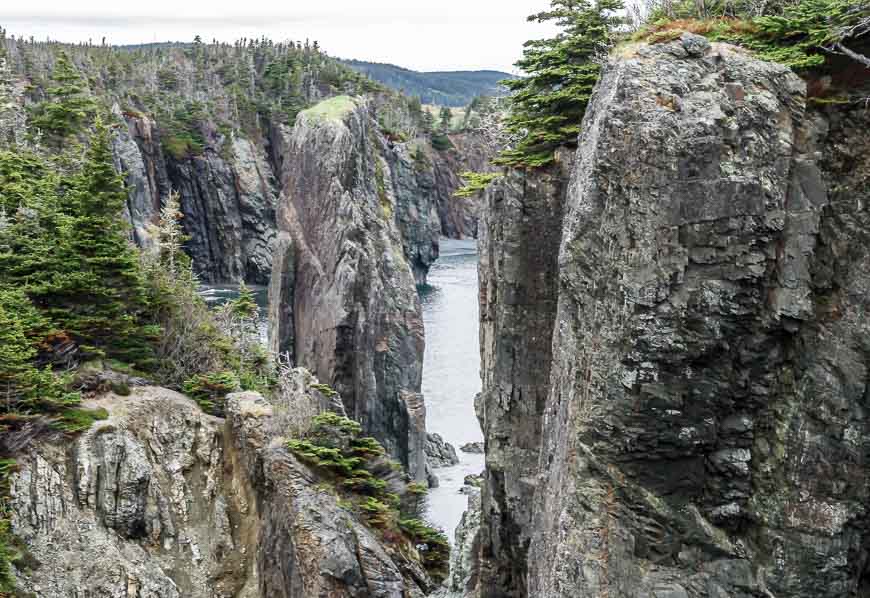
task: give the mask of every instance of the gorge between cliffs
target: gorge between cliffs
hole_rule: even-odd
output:
[[[314,47],[207,46],[138,53],[119,73],[105,65],[110,49],[67,49],[107,109],[108,126],[97,123],[142,265],[165,293],[149,299],[164,328],[182,328],[173,364],[188,370],[131,367],[111,350],[55,330],[26,356],[68,385],[61,401],[81,419],[15,413],[3,420],[2,499],[0,549],[15,596],[53,598],[870,598],[870,110],[865,103],[819,100],[845,78],[870,88],[864,65],[842,77],[804,75],[738,45],[676,28],[654,38],[627,40],[602,56],[574,144],[560,144],[541,164],[506,164],[486,127],[451,128],[449,109],[439,130],[416,102],[349,71]],[[62,59],[40,45],[4,39],[22,117],[39,79]],[[26,233],[54,218],[64,232],[68,208],[42,212],[22,206],[13,218]],[[80,178],[62,179],[60,198],[83,205]],[[25,187],[0,168],[0,200]],[[27,287],[35,298],[25,323],[37,330],[42,288]],[[192,104],[204,115],[195,127],[171,109]],[[0,274],[14,252],[5,250],[0,225]],[[209,369],[187,364],[186,355],[220,364]],[[24,167],[42,173],[34,157]]]

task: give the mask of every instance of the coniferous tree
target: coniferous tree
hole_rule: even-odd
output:
[[[160,219],[154,230],[159,267],[168,269],[168,274],[172,277],[177,278],[184,273],[190,272],[191,262],[189,256],[183,252],[183,245],[187,238],[180,223],[183,216],[180,205],[180,195],[174,191],[169,194],[160,214]]]
[[[95,111],[95,103],[88,95],[83,79],[64,51],[58,55],[51,80],[56,84],[45,90],[48,98],[34,109],[31,121],[31,125],[49,136],[58,145],[71,135],[81,132]]]
[[[36,355],[36,350],[28,340],[24,333],[23,326],[19,319],[0,304],[0,403],[2,412],[9,413],[16,411],[20,406],[23,398],[31,392],[29,387],[28,374],[32,373],[33,367],[30,360]]]
[[[23,415],[60,413],[63,409],[77,404],[79,396],[64,389],[64,381],[55,377],[48,368],[39,369],[33,361],[38,352],[37,347],[48,334],[49,324],[20,289],[0,287],[0,431],[5,427],[5,418],[9,415],[17,418]]]
[[[441,108],[440,115],[440,125],[442,132],[446,133],[450,131],[453,114],[450,108],[446,106]]]
[[[563,145],[576,145],[584,113],[600,71],[600,62],[612,44],[615,29],[623,19],[617,14],[623,7],[622,0],[552,0],[550,10],[530,16],[528,20],[542,22],[555,21],[562,31],[553,38],[529,41],[525,45],[523,58],[515,64],[529,75],[525,78],[502,81],[514,93],[511,97],[511,112],[505,124],[507,131],[521,137],[514,147],[503,152],[495,162],[504,165],[522,167],[539,167],[551,162],[556,148]]]
[[[239,294],[237,298],[230,303],[230,309],[234,316],[246,320],[256,320],[259,310],[253,293],[243,281],[239,288]]]
[[[138,256],[127,236],[127,225],[122,215],[126,199],[126,192],[120,177],[114,170],[107,128],[99,120],[80,172],[73,177],[67,199],[69,218],[59,232],[60,245],[48,268],[50,276],[30,294],[52,320],[85,349],[119,358],[142,367],[150,365],[151,354],[148,343],[149,331],[139,323],[148,302]]]
[[[2,45],[0,45],[0,144],[4,145],[15,140],[16,126],[15,111],[15,107],[12,96],[12,75],[7,63],[7,59],[2,51]]]

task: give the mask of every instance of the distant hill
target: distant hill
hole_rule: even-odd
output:
[[[341,60],[344,64],[357,71],[367,75],[371,78],[392,88],[403,91],[406,95],[419,96],[424,104],[435,104],[456,107],[467,106],[475,96],[485,96],[504,95],[505,89],[499,85],[499,81],[515,77],[507,73],[489,70],[479,71],[459,71],[425,72],[414,71],[390,64],[376,63],[354,60]]]

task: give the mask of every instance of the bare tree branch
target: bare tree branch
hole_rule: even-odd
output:
[[[834,48],[836,52],[846,56],[870,68],[870,58],[869,58],[850,49],[843,45],[841,41],[834,44]]]

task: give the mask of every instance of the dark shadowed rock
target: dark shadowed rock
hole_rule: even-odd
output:
[[[518,596],[524,591],[526,575],[526,555],[531,533],[532,497],[535,490],[542,414],[549,385],[550,349],[556,304],[557,256],[561,233],[562,201],[567,182],[566,156],[560,154],[561,165],[549,172],[509,173],[487,190],[480,230],[479,251],[481,368],[484,388],[475,403],[486,441],[486,481],[481,498],[482,518],[480,537],[482,559],[480,581],[483,596]]]
[[[211,282],[246,280],[253,283],[267,284],[271,271],[272,245],[275,235],[276,180],[263,150],[252,142],[239,136],[226,143],[229,150],[219,154],[208,147],[201,156],[168,160],[167,169],[174,189],[179,192],[184,216],[182,223],[189,238],[185,247],[193,259],[195,267],[204,280]]]

